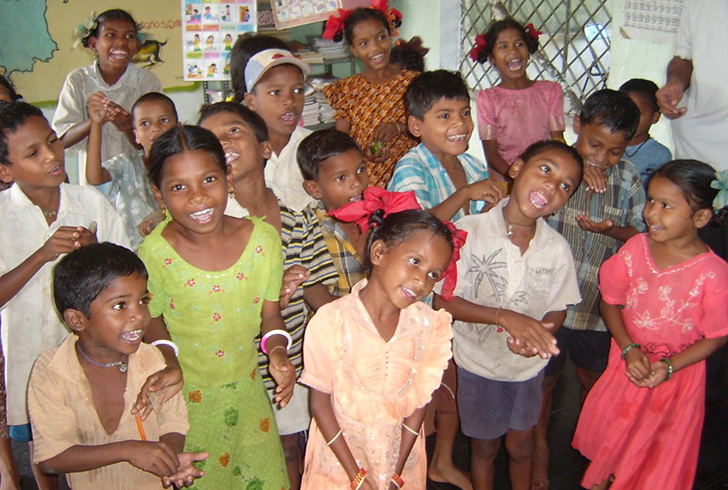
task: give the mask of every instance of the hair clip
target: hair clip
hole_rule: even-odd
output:
[[[96,20],[97,16],[96,12],[92,12],[85,21],[74,29],[73,36],[75,40],[72,46],[73,50],[86,39],[90,36],[92,32],[96,30],[98,24]]]
[[[724,170],[716,172],[716,179],[711,182],[711,188],[719,190],[712,203],[714,211],[719,211],[728,205],[728,170]]]

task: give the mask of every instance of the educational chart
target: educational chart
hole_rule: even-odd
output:
[[[623,30],[631,39],[638,39],[655,42],[662,42],[671,40],[677,32],[683,0],[625,0]]]
[[[237,0],[227,1],[205,0],[182,0],[183,52],[184,81],[224,81],[230,79],[229,55],[238,36],[256,30],[257,21],[256,0]]]
[[[338,9],[342,7],[341,0],[271,0],[276,28],[281,29],[327,20],[330,15],[336,14]]]

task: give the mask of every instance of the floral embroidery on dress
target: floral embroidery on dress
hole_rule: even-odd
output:
[[[243,280],[247,278],[243,272],[238,272],[236,276],[237,280]]]
[[[267,433],[269,432],[270,424],[270,420],[266,418],[267,419],[262,419],[260,422],[260,427],[263,432]]]
[[[163,262],[164,264],[163,268],[164,267],[165,268],[170,265],[171,265],[172,261],[172,259],[170,258],[165,258]]]
[[[202,401],[202,394],[201,390],[193,390],[188,393],[188,398],[191,403],[201,403]]]
[[[185,287],[194,287],[196,283],[194,278],[190,278],[185,284]]]
[[[218,460],[218,461],[222,467],[227,467],[230,461],[230,454],[228,453],[224,453]]]
[[[220,285],[213,285],[211,291],[210,289],[209,294],[222,292],[226,292],[225,291]]]

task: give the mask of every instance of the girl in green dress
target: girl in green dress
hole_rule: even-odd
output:
[[[159,137],[152,147],[150,158],[150,176],[155,194],[169,216],[141,245],[139,252],[149,271],[149,289],[153,296],[150,311],[153,317],[148,338],[170,339],[180,348],[178,357],[185,380],[183,393],[187,403],[190,425],[185,447],[211,453],[204,466],[205,476],[195,484],[195,488],[266,490],[287,489],[289,484],[283,455],[271,406],[258,370],[254,337],[260,333],[264,336],[270,363],[270,371],[277,384],[275,402],[285,404],[291,396],[295,375],[287,354],[287,334],[280,314],[279,297],[282,277],[281,242],[276,230],[259,218],[237,219],[224,215],[228,194],[227,168],[223,149],[213,134],[199,127],[178,126]]]

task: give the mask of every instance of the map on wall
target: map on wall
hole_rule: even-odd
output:
[[[95,56],[92,51],[80,45],[73,50],[73,31],[76,26],[83,23],[92,12],[101,13],[105,7],[114,8],[115,4],[94,0],[0,0],[0,72],[10,78],[19,93],[29,102],[42,105],[56,102],[66,75],[73,69],[92,64]],[[128,11],[140,25],[144,40],[144,44],[134,60],[137,66],[150,70],[160,78],[164,89],[177,88],[192,88],[193,84],[183,81],[182,46],[182,36],[179,0],[126,0],[120,7]]]

